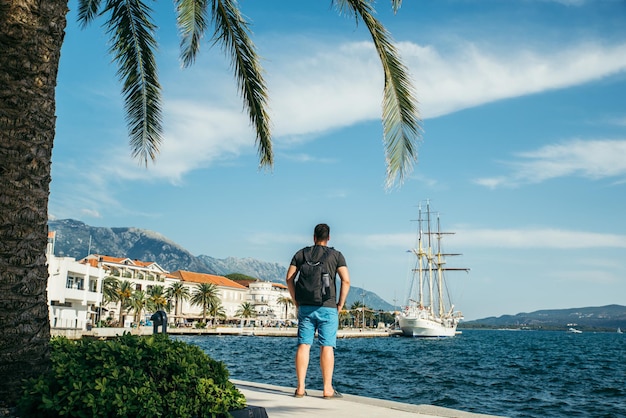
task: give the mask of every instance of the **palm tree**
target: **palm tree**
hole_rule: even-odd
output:
[[[102,322],[102,315],[103,305],[106,306],[114,302],[118,302],[118,291],[120,284],[119,280],[115,277],[111,276],[105,276],[102,282],[102,302],[99,308],[98,318],[98,322]]]
[[[55,135],[55,89],[69,0],[21,0],[0,2],[0,38],[4,39],[0,64],[0,88],[3,99],[0,104],[0,259],[2,270],[0,294],[12,302],[0,308],[0,328],[13,330],[0,333],[0,366],[4,377],[0,382],[0,405],[14,405],[23,379],[41,374],[48,367],[50,331],[46,290],[48,273],[45,260],[52,149]],[[81,24],[86,25],[102,15],[110,38],[110,50],[117,65],[122,87],[132,155],[145,164],[156,158],[161,142],[161,92],[154,55],[157,45],[151,8],[141,0],[79,0],[78,15]],[[255,46],[249,37],[250,29],[234,0],[175,0],[178,24],[181,35],[181,58],[186,67],[193,63],[199,50],[200,41],[213,23],[214,35],[208,37],[224,48],[231,61],[236,80],[251,122],[255,126],[257,147],[261,167],[272,167],[273,160],[267,103],[267,92]],[[388,186],[398,177],[401,181],[414,163],[421,130],[411,84],[389,34],[375,17],[372,0],[330,0],[340,11],[362,19],[371,34],[385,74],[383,109],[384,138]],[[396,11],[402,0],[391,0]]]
[[[216,325],[217,323],[217,319],[226,319],[227,317],[225,310],[220,300],[217,300],[210,308],[208,313],[213,319],[214,324]]]
[[[202,314],[203,322],[206,322],[206,314],[209,309],[219,301],[217,288],[214,284],[208,283],[198,283],[191,297],[190,302],[194,305],[198,305],[202,307]]]
[[[346,324],[350,317],[350,312],[345,309],[343,309],[339,312],[339,316],[340,328],[343,328]]]
[[[357,319],[355,324],[358,328],[360,322],[364,326],[363,320],[364,322],[364,308],[365,306],[362,302],[358,301],[354,301],[351,306],[350,309],[353,313]]]
[[[288,311],[289,307],[294,305],[293,300],[289,297],[284,296],[280,296],[277,300],[277,303],[285,306],[285,322],[288,318]]]
[[[249,318],[253,318],[257,316],[257,313],[254,306],[251,303],[247,302],[243,302],[238,309],[235,314],[236,317],[244,318],[244,322],[245,324],[245,319]]]
[[[175,317],[182,315],[181,306],[183,301],[189,300],[190,296],[190,292],[188,287],[181,281],[172,284],[167,288],[165,294],[167,298],[171,301],[173,300],[175,304],[175,310],[174,308]]]
[[[102,288],[103,302],[105,304],[118,301],[118,292],[120,285],[120,281],[116,277],[110,276],[106,276],[103,280],[102,284]]]
[[[160,285],[156,285],[148,289],[148,301],[147,305],[150,310],[154,312],[161,310],[165,310],[169,311],[171,304],[168,300],[165,294],[164,286]]]
[[[148,303],[148,299],[146,297],[146,293],[141,290],[135,290],[132,295],[129,301],[129,310],[134,311],[134,315],[133,320],[136,325],[140,323],[143,311],[146,307]]]
[[[131,304],[131,300],[133,293],[133,284],[127,280],[121,281],[117,290],[117,295],[116,299],[119,303],[119,321],[121,326],[124,326],[125,319],[125,315],[123,315],[123,312],[128,310]]]

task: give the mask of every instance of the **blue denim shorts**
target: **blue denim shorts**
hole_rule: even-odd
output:
[[[336,347],[336,341],[338,326],[338,312],[336,308],[315,306],[300,306],[298,312],[298,344],[305,344],[312,345],[314,339],[315,331],[318,330],[318,343],[322,346],[327,346]]]

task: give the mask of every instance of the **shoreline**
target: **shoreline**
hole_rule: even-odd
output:
[[[230,335],[239,336],[287,337],[297,337],[297,328],[250,327],[216,327],[205,329],[183,328],[167,328],[167,334],[172,335],[190,335],[197,336],[201,335],[214,336]],[[51,337],[63,336],[69,339],[91,338],[102,339],[108,339],[128,333],[135,335],[153,335],[153,328],[145,326],[137,328],[93,328],[89,331],[77,329],[63,329],[55,328],[51,329]],[[351,329],[339,329],[337,335],[337,339],[350,338],[376,338],[397,336],[401,334],[400,330]]]

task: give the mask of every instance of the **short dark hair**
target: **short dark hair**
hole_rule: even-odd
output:
[[[317,225],[316,226],[314,230],[314,236],[315,240],[322,241],[328,241],[330,234],[330,227],[326,224],[322,223]]]

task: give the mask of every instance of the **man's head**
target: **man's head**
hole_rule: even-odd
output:
[[[328,225],[326,224],[317,224],[314,230],[314,240],[316,243],[319,242],[324,242],[329,240],[330,236],[330,229]]]

